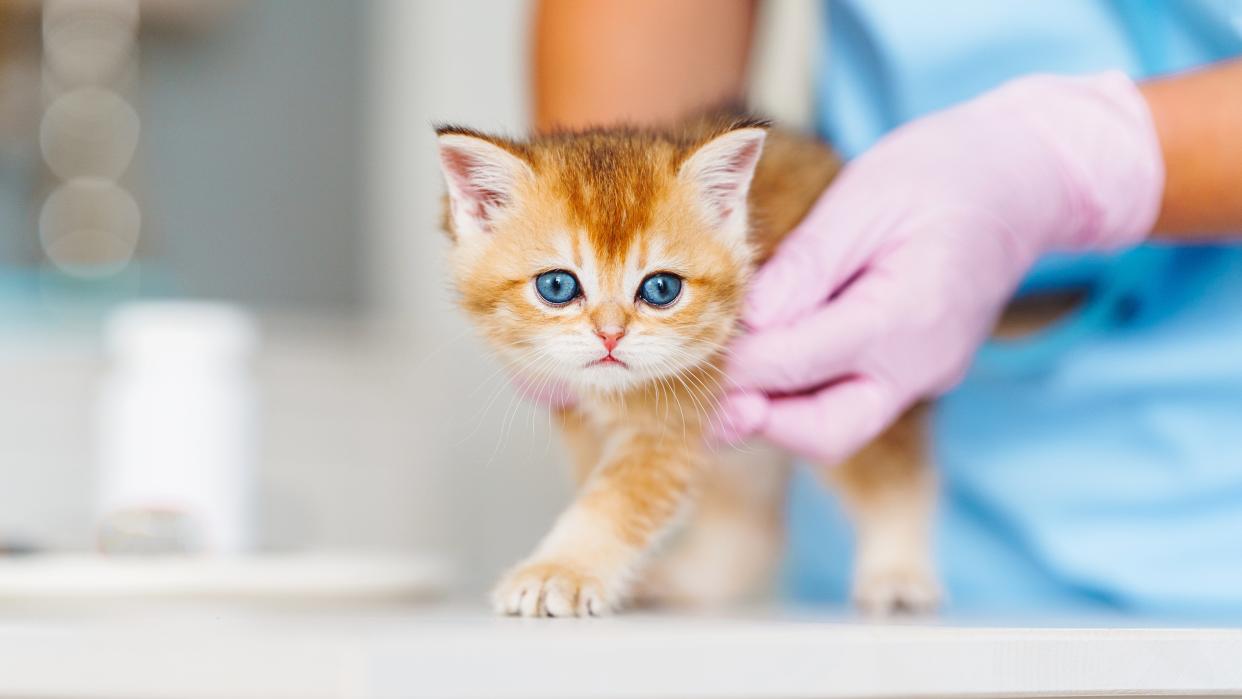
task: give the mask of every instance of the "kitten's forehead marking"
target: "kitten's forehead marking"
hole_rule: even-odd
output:
[[[651,235],[649,233],[638,237],[638,257],[637,264],[639,268],[644,268],[647,266]]]
[[[559,176],[557,185],[567,205],[571,222],[585,230],[597,254],[601,259],[620,260],[639,231],[648,225],[658,195],[659,185],[665,178],[666,157],[662,158],[652,151],[652,144],[634,139],[618,139],[584,138],[566,144],[559,154]]]
[[[550,237],[548,243],[550,247],[542,257],[532,259],[532,264],[541,269],[565,269],[576,272],[581,270],[582,265],[575,260],[576,254],[575,249],[576,243],[573,235],[567,232],[560,232]]]
[[[644,236],[626,253],[623,278],[625,289],[630,293],[636,294],[641,283],[648,275],[661,271],[666,271],[680,274],[684,276],[687,272],[687,265],[685,259],[670,250],[665,241],[656,236]]]
[[[658,241],[647,241],[648,236],[640,236],[626,253],[623,277],[623,282],[626,288],[636,293],[638,286],[647,272],[647,265],[652,247],[658,249],[662,247]]]
[[[570,242],[572,250],[572,254],[571,258],[575,266],[580,269],[583,267],[584,262],[581,250],[582,242],[582,236],[580,232],[577,234],[567,234],[566,236]]]

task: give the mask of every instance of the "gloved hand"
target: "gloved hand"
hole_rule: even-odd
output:
[[[1136,86],[1120,72],[1086,77],[1034,76],[1015,80],[976,99],[899,127],[850,164],[754,278],[743,317],[751,330],[734,344],[729,373],[740,389],[727,396],[721,437],[732,441],[755,431],[798,453],[828,463],[840,461],[874,437],[912,403],[948,390],[960,379],[1012,293],[1037,258],[1045,252],[1117,249],[1140,242],[1155,222],[1163,189],[1163,161],[1150,113]]]

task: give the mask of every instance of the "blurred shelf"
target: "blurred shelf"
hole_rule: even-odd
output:
[[[0,601],[78,600],[176,598],[276,600],[345,600],[354,601],[425,598],[442,595],[449,585],[449,567],[442,561],[429,557],[403,555],[315,554],[275,554],[236,556],[165,556],[31,555],[0,558]]]
[[[865,624],[795,613],[731,617],[626,616],[596,620],[531,620],[494,618],[481,609],[409,605],[307,608],[201,605],[124,607],[106,612],[65,609],[0,608],[0,696],[115,697],[494,697],[499,698],[622,697],[702,698],[1088,696],[1242,696],[1242,629],[1012,628],[978,626]]]

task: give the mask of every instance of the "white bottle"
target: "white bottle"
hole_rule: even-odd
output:
[[[254,473],[257,449],[256,402],[251,366],[257,343],[257,327],[249,315],[229,305],[197,302],[143,302],[121,308],[106,322],[105,339],[110,365],[100,398],[97,430],[97,515],[100,548],[107,552],[198,552],[228,554],[246,552],[252,548]]]

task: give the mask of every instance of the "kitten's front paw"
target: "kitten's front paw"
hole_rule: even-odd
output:
[[[591,574],[579,566],[552,561],[537,561],[522,564],[507,574],[496,587],[492,594],[493,605],[497,613],[529,617],[546,616],[554,617],[599,616],[613,612],[617,603],[617,595],[598,577]]]
[[[933,611],[939,606],[941,599],[941,589],[931,565],[911,561],[902,563],[891,562],[883,565],[861,565],[855,575],[853,594],[854,603],[863,612],[871,615],[884,616],[903,613],[910,614],[925,614]]]

